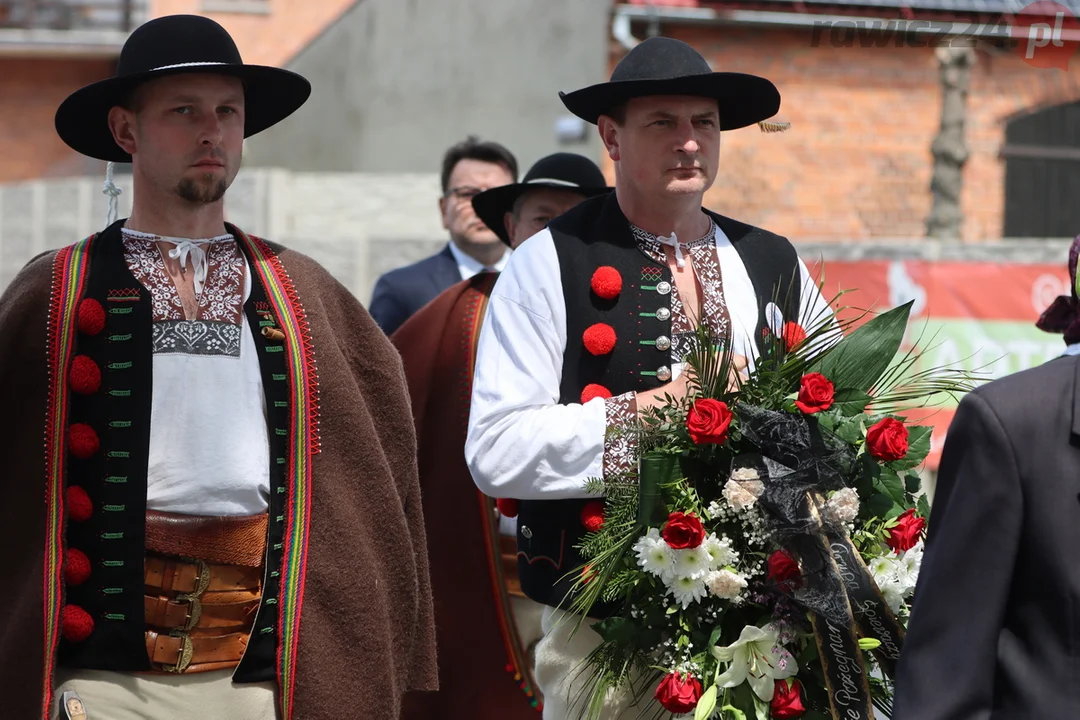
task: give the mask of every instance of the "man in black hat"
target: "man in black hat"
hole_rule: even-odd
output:
[[[769,80],[750,75],[712,71],[702,56],[684,42],[658,36],[641,43],[618,64],[610,81],[561,96],[569,111],[596,125],[615,169],[615,192],[582,202],[517,249],[494,287],[478,346],[465,455],[475,481],[484,494],[518,500],[517,543],[521,587],[526,595],[544,605],[543,637],[536,651],[536,682],[545,699],[544,717],[562,720],[581,707],[582,681],[573,678],[600,637],[586,624],[571,637],[576,621],[559,609],[573,584],[567,577],[584,566],[576,548],[590,527],[602,520],[603,501],[584,492],[587,479],[597,477],[635,477],[638,460],[633,433],[611,432],[631,424],[644,409],[663,404],[665,394],[683,398],[689,389],[681,367],[698,322],[729,342],[738,364],[752,370],[766,332],[783,332],[786,322],[825,321],[830,310],[787,239],[702,208],[702,198],[717,176],[720,133],[763,122],[779,110],[780,94]],[[629,698],[611,697],[601,718],[648,716],[660,707],[631,707]],[[613,607],[594,607],[597,618],[612,614]]]
[[[90,720],[197,717],[201,720],[319,720],[342,715],[396,720],[405,691],[436,687],[434,630],[409,400],[399,357],[372,319],[351,294],[311,259],[245,233],[224,221],[224,195],[239,170],[243,139],[284,119],[303,104],[311,91],[306,79],[285,70],[243,64],[236,46],[221,25],[199,16],[168,16],[143,24],[124,44],[116,76],[68,96],[56,114],[56,130],[69,147],[101,161],[133,163],[134,198],[131,215],[78,243],[43,254],[22,270],[0,300],[0,394],[8,404],[0,439],[7,481],[0,520],[10,598],[0,622],[0,717],[45,719],[78,712]]]
[[[439,651],[439,692],[409,694],[401,720],[419,720],[436,717],[452,720],[509,720],[534,718],[540,703],[532,678],[532,647],[539,638],[542,606],[521,594],[517,581],[512,504],[501,503],[497,511],[493,499],[476,491],[463,455],[475,343],[488,298],[498,273],[481,273],[450,288],[411,317],[391,337],[404,362],[416,425],[423,508],[426,519]],[[521,182],[489,189],[471,199],[477,216],[508,246],[518,247],[550,221],[586,198],[610,192],[601,171],[590,159],[575,154],[555,153],[536,162]]]

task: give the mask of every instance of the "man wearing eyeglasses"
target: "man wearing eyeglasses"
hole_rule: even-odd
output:
[[[450,242],[438,253],[416,263],[384,273],[376,282],[369,311],[384,332],[389,336],[414,313],[449,287],[484,271],[501,272],[511,251],[478,217],[473,210],[472,198],[482,191],[516,182],[518,171],[516,158],[502,145],[471,136],[452,147],[444,155],[441,176],[442,194],[438,202],[444,226],[450,235]]]

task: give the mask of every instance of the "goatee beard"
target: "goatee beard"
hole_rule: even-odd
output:
[[[193,204],[212,204],[222,199],[229,185],[224,178],[215,181],[213,175],[206,175],[202,182],[187,178],[182,179],[177,186],[176,191],[181,198]]]

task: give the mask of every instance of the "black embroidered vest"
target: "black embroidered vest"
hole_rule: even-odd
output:
[[[604,386],[615,396],[628,392],[648,391],[670,380],[672,326],[669,294],[675,290],[671,271],[639,250],[629,225],[613,193],[585,201],[549,224],[559,261],[567,322],[560,395],[561,404],[579,403],[584,386],[594,383]],[[517,520],[519,574],[523,593],[537,602],[567,609],[570,601],[566,598],[584,561],[576,547],[587,534],[580,515],[588,499],[521,500]],[[787,239],[767,231],[706,211],[735,246],[753,284],[757,298],[758,322],[755,334],[762,352],[767,305],[776,300],[785,318],[799,318],[800,276],[796,251]],[[587,350],[582,340],[585,330],[598,322],[615,329],[616,345],[612,352],[597,356]],[[612,300],[603,300],[592,291],[591,278],[600,266],[615,267],[622,279],[622,291]],[[608,606],[594,606],[591,616],[606,617],[616,609]]]
[[[91,571],[84,583],[66,586],[66,602],[87,610],[94,622],[90,637],[79,642],[60,640],[59,663],[67,667],[125,671],[150,671],[144,632],[144,571],[145,523],[152,387],[152,299],[126,266],[121,235],[122,219],[102,232],[94,242],[84,299],[96,300],[104,310],[105,329],[92,335],[79,333],[74,356],[87,356],[101,371],[100,389],[88,394],[71,393],[71,422],[91,425],[99,439],[100,448],[84,460],[71,456],[67,484],[80,486],[88,495],[92,512],[88,520],[66,522],[66,547],[82,551],[89,560]],[[288,452],[289,402],[286,360],[280,344],[265,339],[259,331],[266,325],[276,325],[264,289],[256,273],[252,272],[251,292],[244,309],[259,357],[270,443],[270,503],[263,597],[244,657],[232,677],[235,682],[273,681],[277,651],[278,597],[286,502],[285,461]],[[229,225],[228,231],[238,236],[237,229]]]

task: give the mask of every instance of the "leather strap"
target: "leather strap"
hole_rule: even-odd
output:
[[[166,555],[201,559],[206,562],[258,568],[264,561],[268,520],[268,514],[238,517],[207,517],[148,511],[146,515],[146,546],[148,550]]]
[[[227,667],[236,665],[242,658],[247,646],[249,634],[245,632],[209,636],[167,635],[149,629],[146,633],[146,647],[151,662],[155,669],[178,673],[195,672],[213,668],[203,667],[209,664],[218,664]]]
[[[261,568],[186,562],[148,555],[144,562],[144,575],[146,588],[161,592],[196,593],[231,591],[257,591],[261,588],[262,572]]]
[[[524,598],[526,597],[521,588],[518,572],[517,538],[499,534],[501,562],[508,594],[512,596]]]
[[[224,603],[211,603],[205,597],[193,598],[187,601],[176,600],[165,597],[144,596],[145,620],[148,626],[166,630],[177,629],[190,630],[196,627],[200,628],[215,629],[230,628],[236,631],[249,631],[259,607],[258,600]]]

